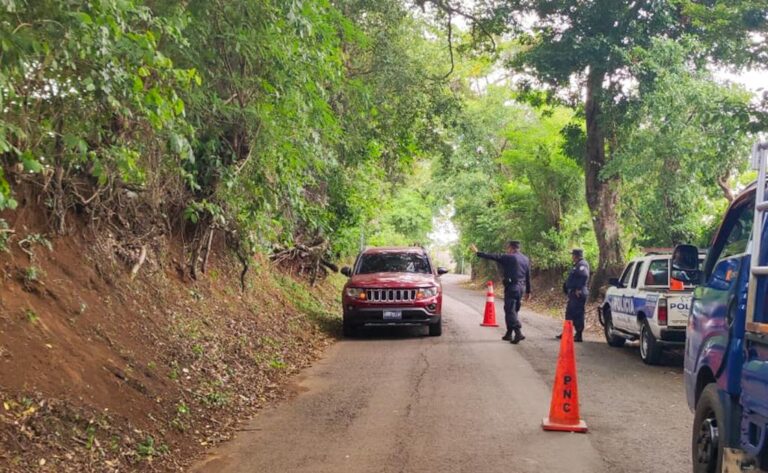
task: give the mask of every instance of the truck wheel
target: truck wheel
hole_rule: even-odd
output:
[[[643,320],[642,325],[640,339],[640,352],[642,360],[647,364],[652,365],[658,364],[661,358],[662,350],[662,346],[658,343],[653,334],[647,321]]]
[[[716,384],[712,383],[705,387],[696,405],[692,434],[692,460],[694,473],[720,473],[723,459],[723,439],[725,433],[719,430],[725,426],[723,408],[720,403]]]
[[[440,317],[437,322],[429,325],[429,336],[441,336],[442,332],[442,318]]]
[[[614,329],[612,323],[612,319],[610,309],[609,307],[606,307],[603,312],[604,324],[604,333],[607,344],[612,347],[621,347],[625,345],[626,339],[614,333]]]

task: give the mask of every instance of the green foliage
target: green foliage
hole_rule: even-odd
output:
[[[614,159],[606,169],[606,173],[620,173],[625,181],[624,206],[629,225],[635,226],[635,243],[641,246],[671,246],[678,243],[706,241],[710,229],[706,222],[718,219],[732,187],[732,178],[745,170],[752,138],[749,131],[765,118],[751,103],[752,95],[737,86],[717,84],[708,72],[692,70],[686,61],[698,45],[679,41],[656,40],[650,49],[637,52],[637,75],[649,79],[643,81],[642,99],[633,104],[626,125],[620,132],[621,140]]]
[[[96,440],[96,426],[92,424],[87,427],[86,432],[86,442],[85,446],[87,450],[92,450]]]
[[[583,192],[583,173],[579,163],[565,152],[567,141],[561,130],[569,126],[580,127],[580,122],[572,110],[560,107],[540,112],[516,101],[514,95],[502,88],[489,88],[486,93],[468,101],[462,133],[458,137],[458,152],[441,161],[437,174],[442,182],[441,192],[452,201],[455,211],[454,221],[461,235],[455,259],[467,258],[466,248],[471,242],[488,251],[503,251],[506,240],[517,239],[522,242],[525,253],[531,257],[538,269],[560,268],[569,261],[568,249],[574,246],[585,247],[590,258],[597,253]]]
[[[184,213],[191,222],[207,222],[219,214],[222,222],[239,230],[250,247],[268,246],[277,240],[286,243],[322,236],[333,241],[334,252],[344,254],[356,249],[360,227],[375,217],[381,201],[369,199],[380,188],[388,201],[390,184],[409,172],[414,159],[434,144],[430,122],[439,101],[448,98],[445,88],[425,82],[425,58],[413,43],[420,28],[397,1],[371,2],[344,1],[344,15],[326,0],[305,2],[240,1],[223,4],[198,1],[189,4],[188,46],[179,47],[174,56],[184,65],[199,70],[207,87],[190,90],[185,99],[188,117],[196,131],[187,148],[191,158],[184,163],[184,174],[195,199]]]
[[[164,444],[157,444],[155,439],[151,436],[147,436],[143,442],[137,444],[136,449],[136,454],[143,459],[150,459],[154,457],[166,454],[169,450],[168,446]]]
[[[43,272],[39,267],[35,266],[30,266],[24,269],[23,275],[24,281],[27,286],[33,283],[38,282]]]
[[[7,223],[4,219],[0,218],[0,252],[4,252],[8,251],[8,244],[10,237],[12,234]]]
[[[13,2],[0,9],[0,41],[2,52],[0,64],[0,107],[4,112],[0,122],[0,154],[4,165],[19,163],[23,173],[46,173],[52,168],[65,175],[73,173],[89,174],[103,184],[116,178],[132,183],[142,183],[145,177],[141,161],[142,153],[152,149],[163,131],[174,128],[183,113],[183,104],[177,93],[190,85],[196,76],[194,71],[175,68],[172,61],[158,48],[162,39],[178,38],[178,28],[172,19],[155,17],[149,9],[139,3],[112,0],[74,4],[58,0]],[[0,209],[15,207],[8,184],[0,170]]]
[[[176,412],[174,417],[171,421],[171,426],[180,432],[186,431],[189,427],[187,419],[190,414],[190,407],[183,401],[179,401],[176,406]]]
[[[5,2],[0,13],[0,109],[0,210],[16,207],[7,175],[11,172],[47,182],[48,206],[59,218],[77,206],[114,206],[114,212],[124,212],[125,203],[103,189],[129,188],[164,221],[197,229],[198,240],[210,226],[225,229],[237,236],[246,252],[319,239],[330,240],[333,254],[341,257],[356,250],[361,229],[368,227],[393,200],[402,199],[410,211],[390,216],[386,224],[396,237],[420,238],[428,232],[430,204],[396,191],[412,173],[415,163],[445,151],[442,121],[455,110],[457,101],[443,80],[434,79],[444,68],[441,60],[445,52],[423,20],[416,19],[399,0],[292,1],[244,0],[229,2],[194,0],[186,3],[107,0],[74,4],[63,0],[47,0],[36,2]]]
[[[53,247],[51,241],[43,235],[36,233],[30,234],[20,241],[19,245],[26,247],[31,247],[35,245],[41,246],[45,248],[49,251],[53,251]]]
[[[369,245],[425,243],[438,207],[452,206],[462,242],[453,252],[460,257],[469,241],[487,249],[500,249],[507,238],[519,238],[540,269],[567,264],[567,247],[584,246],[590,259],[597,254],[594,224],[603,218],[588,195],[609,179],[619,189],[620,205],[611,206],[630,246],[703,239],[713,215],[723,208],[722,184],[741,182],[748,134],[767,122],[742,89],[715,84],[707,66],[750,65],[766,55],[766,0],[645,2],[512,0],[479,2],[466,17],[476,26],[471,32],[452,30],[450,50],[444,30],[448,2],[418,0],[416,5],[436,4],[435,24],[399,0],[262,0],[163,2],[108,0],[90,2],[5,0],[0,15],[0,211],[17,207],[10,182],[35,181],[45,192],[47,210],[60,218],[68,212],[101,210],[126,228],[142,228],[121,214],[132,208],[145,220],[193,231],[192,252],[213,227],[237,238],[242,254],[299,243],[330,241],[329,257],[343,258],[356,251],[362,236]],[[490,83],[501,64],[515,71],[517,91]],[[0,218],[0,250],[7,248],[7,224]],[[19,243],[25,251],[49,241],[28,238]],[[484,55],[495,40],[503,54]],[[586,107],[581,89],[588,89],[592,107]],[[202,357],[202,344],[191,350]],[[298,299],[307,308],[315,301]],[[602,150],[606,159],[592,159]]]
[[[726,183],[742,169],[744,145],[756,123],[765,124],[748,105],[749,97],[736,88],[717,85],[705,70],[713,65],[738,67],[759,62],[768,50],[766,0],[645,2],[516,0],[480,2],[468,15],[462,8],[433,1],[440,13],[458,8],[486,38],[477,50],[485,49],[488,33],[512,32],[511,45],[505,45],[505,65],[516,73],[519,98],[537,107],[569,103],[589,125],[569,124],[563,128],[563,153],[585,169],[587,201],[593,214],[580,222],[594,222],[596,230],[630,228],[631,244],[665,243],[701,237],[716,209],[721,207],[717,193],[718,181]],[[500,183],[502,190],[481,191],[483,196],[470,196],[474,207],[464,210],[465,202],[457,200],[457,215],[471,213],[471,229],[493,247],[500,248],[499,228],[486,209],[505,219],[507,209],[496,196],[506,191],[513,209],[537,200],[548,220],[539,225],[544,231],[534,243],[553,248],[564,243],[556,208],[563,201],[555,195],[544,196],[518,175],[510,175]],[[599,273],[621,262],[621,242],[617,231],[603,231],[595,235],[601,244]],[[552,182],[550,189],[571,188],[572,182],[559,180],[557,172],[543,164],[544,173],[539,173],[535,182]],[[478,183],[491,172],[477,165],[470,182]],[[523,146],[520,153],[535,157],[537,150]],[[538,160],[526,163],[526,169],[539,167]],[[579,215],[578,201],[571,215]]]
[[[180,401],[177,405],[177,413],[180,415],[187,415],[191,412],[189,408],[184,401]]]
[[[426,245],[429,233],[432,229],[433,217],[437,209],[437,203],[436,196],[431,192],[432,180],[430,174],[432,169],[418,162],[416,172],[409,178],[405,184],[392,194],[392,198],[378,209],[378,214],[371,221],[367,229],[370,235],[366,239],[366,243],[371,246],[412,245]]]
[[[198,394],[199,400],[205,405],[214,408],[219,408],[228,405],[230,401],[230,395],[222,388],[222,384],[219,380],[207,383]]]
[[[180,371],[176,362],[173,362],[173,363],[170,370],[168,375],[169,379],[174,380],[178,380],[180,375],[179,372]]]
[[[202,357],[204,353],[204,349],[202,345],[200,344],[193,344],[191,350],[194,355],[198,358]]]
[[[26,309],[25,312],[25,317],[27,321],[33,324],[37,323],[39,321],[39,317],[35,311],[31,309]]]

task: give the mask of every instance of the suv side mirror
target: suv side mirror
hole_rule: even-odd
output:
[[[352,275],[352,270],[350,267],[346,266],[341,269],[341,273],[346,276],[349,277],[353,276]]]
[[[683,244],[676,246],[673,252],[672,259],[671,261],[673,270],[684,271],[692,271],[699,272],[699,252],[697,246]]]
[[[449,271],[447,268],[443,267],[438,267],[437,269],[437,273],[438,275],[442,275],[448,273]]]
[[[624,286],[619,279],[620,278],[610,278],[608,281],[609,285],[610,285],[617,288],[624,288]]]

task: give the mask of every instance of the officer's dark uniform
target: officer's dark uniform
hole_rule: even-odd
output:
[[[589,265],[583,257],[583,250],[572,250],[572,254],[579,259],[574,264],[563,286],[563,290],[568,295],[565,318],[572,321],[576,332],[575,341],[581,341],[584,328],[585,310],[585,306],[588,295],[588,283],[590,275],[590,270]]]
[[[478,257],[495,261],[501,265],[503,271],[504,293],[504,303],[505,319],[507,331],[504,338],[509,339],[513,331],[516,333],[516,337],[512,341],[516,343],[524,338],[521,332],[522,325],[519,320],[518,311],[520,310],[523,291],[526,293],[531,293],[530,276],[530,263],[528,257],[519,252],[508,254],[492,254],[480,252],[476,253]]]
[[[528,257],[519,251],[517,251],[511,255],[516,258],[518,262],[517,285],[518,293],[519,295],[531,293],[530,273],[530,261]],[[521,297],[518,297],[516,306],[516,310],[519,312],[521,305]]]

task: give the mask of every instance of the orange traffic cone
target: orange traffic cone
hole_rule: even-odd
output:
[[[496,323],[496,320],[493,285],[492,281],[487,281],[487,296],[484,314],[484,319],[480,326],[496,327],[500,326]]]
[[[674,278],[670,278],[670,291],[682,291],[685,289],[683,281]]]
[[[542,421],[543,430],[574,432],[587,432],[588,428],[585,422],[580,419],[579,412],[578,391],[574,351],[573,332],[572,322],[566,319],[563,329],[552,397],[549,416]]]

